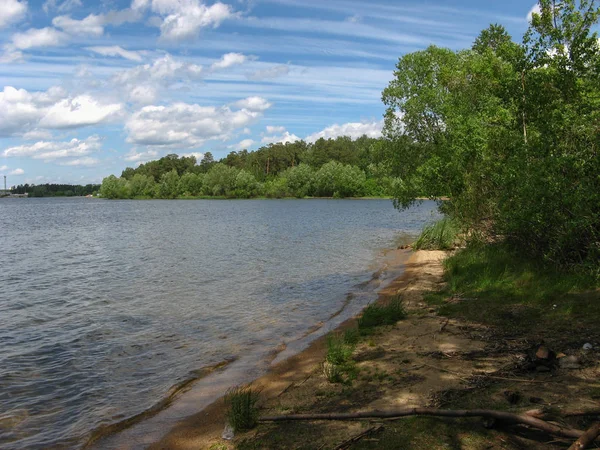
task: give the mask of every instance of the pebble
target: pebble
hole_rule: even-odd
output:
[[[585,343],[583,346],[583,350],[587,351],[593,349],[593,345],[590,343]]]

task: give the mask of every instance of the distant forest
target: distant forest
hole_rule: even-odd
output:
[[[43,184],[37,185],[31,184],[25,184],[14,187],[10,190],[12,194],[23,194],[27,193],[30,197],[62,197],[83,196],[90,195],[99,191],[101,185],[95,184],[80,185],[60,184]]]
[[[363,136],[355,140],[348,137],[339,137],[335,139],[320,139],[313,143],[302,142],[268,144],[255,151],[233,151],[217,162],[209,151],[200,162],[193,156],[188,157],[171,154],[157,160],[148,162],[136,168],[126,168],[119,177],[112,175],[104,179],[100,192],[104,198],[147,198],[214,197],[241,198],[264,197],[274,198],[293,197],[379,197],[392,195],[394,184],[402,174],[394,156],[403,154],[396,147],[417,147],[410,139],[400,139],[393,142]]]

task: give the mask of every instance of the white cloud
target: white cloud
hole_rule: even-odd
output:
[[[240,151],[246,149],[246,150],[250,147],[255,143],[255,141],[251,139],[244,139],[238,143],[233,145],[228,146],[228,148],[234,149],[238,151]]]
[[[169,83],[177,81],[187,81],[201,79],[204,68],[200,65],[183,62],[174,58],[168,54],[165,55],[155,60],[150,64],[141,65],[125,70],[119,72],[112,78],[112,83],[118,87],[130,101],[141,104],[151,104],[158,98],[160,90],[168,87]]]
[[[14,23],[21,19],[25,14],[27,10],[27,1],[9,0],[3,0],[0,3],[0,29],[12,23]]]
[[[56,0],[48,0],[42,5],[42,9],[47,13],[52,10],[56,10],[59,12],[64,12],[83,6],[81,0],[64,0],[61,4]]]
[[[45,27],[47,28],[36,29],[32,28],[22,33],[15,33],[11,39],[12,43],[5,47],[22,50],[41,47],[48,47],[64,45],[68,39],[68,35],[51,27]]]
[[[17,168],[9,173],[9,175],[18,176],[18,175],[22,175],[26,172],[23,169],[19,168]]]
[[[64,166],[78,166],[91,167],[97,165],[99,162],[99,160],[95,158],[91,157],[84,157],[76,159],[68,161],[58,163]]]
[[[191,152],[187,153],[183,153],[179,155],[183,157],[187,157],[194,156],[196,159],[197,163],[199,163],[204,157],[204,153],[198,152]]]
[[[241,53],[227,53],[222,56],[220,60],[212,64],[210,68],[213,70],[225,69],[234,65],[239,65],[244,63],[248,58],[247,56]]]
[[[381,137],[381,132],[383,125],[383,121],[379,121],[375,122],[346,123],[341,125],[335,124],[320,131],[307,136],[305,140],[308,142],[314,142],[320,138],[329,139],[334,139],[341,136],[348,136],[353,139],[357,139],[362,136],[366,135],[371,138],[376,138]]]
[[[536,3],[530,10],[527,15],[527,19],[530,23],[531,21],[534,13],[539,14],[541,14],[541,11],[539,3]]]
[[[69,96],[65,90],[59,87],[53,87],[43,92],[29,92],[23,89],[17,89],[7,85],[0,93],[0,136],[26,135],[30,131],[41,128],[70,128],[97,124],[111,119],[119,114],[122,109],[122,105],[115,103],[103,103],[88,94],[83,94],[75,97]]]
[[[2,154],[6,157],[27,157],[35,159],[41,159],[47,161],[64,158],[85,156],[101,149],[101,139],[94,135],[84,140],[80,140],[75,138],[69,141],[64,142],[48,141],[40,141],[30,145],[25,145],[17,146],[6,149]]]
[[[217,27],[225,20],[234,16],[234,14],[230,6],[220,2],[216,2],[210,6],[203,5],[199,0],[134,0],[132,4],[132,10],[142,10],[149,8],[153,12],[161,16],[163,20],[160,26],[161,36],[166,39],[176,40],[193,38],[197,36],[201,28],[212,26]]]
[[[46,130],[44,130],[34,129],[23,134],[22,137],[25,140],[31,141],[36,140],[48,140],[52,139],[52,133]]]
[[[125,161],[135,162],[139,164],[140,163],[152,160],[158,158],[159,152],[155,150],[150,150],[143,152],[138,152],[132,149],[124,158]]]
[[[139,62],[142,58],[139,52],[133,51],[129,51],[119,46],[115,45],[113,46],[98,46],[86,47],[86,49],[104,56],[110,56],[115,57],[119,56],[126,59]]]
[[[286,130],[286,128],[282,126],[266,126],[266,132],[269,134],[284,133]]]
[[[4,171],[8,170],[8,166],[4,165],[0,166],[0,172],[4,172]]]
[[[48,128],[69,128],[92,125],[107,121],[118,114],[122,109],[122,105],[117,103],[103,104],[89,95],[81,95],[73,98],[64,99],[51,106],[39,123],[41,127]]]
[[[261,144],[281,143],[283,144],[287,143],[291,143],[301,140],[297,135],[293,134],[288,131],[284,131],[279,135],[265,135],[261,140]]]
[[[157,146],[172,148],[197,148],[203,145],[207,140],[229,140],[235,131],[241,129],[254,123],[262,117],[264,109],[253,109],[242,107],[238,110],[233,110],[227,106],[218,107],[210,106],[201,106],[197,104],[177,103],[167,106],[145,106],[131,116],[125,125],[128,135],[127,141],[136,145]],[[244,99],[241,103],[257,103],[253,100]],[[265,99],[260,106],[269,105]]]
[[[251,111],[264,111],[270,108],[273,105],[265,99],[261,97],[256,96],[252,96],[238,101],[233,104],[234,106],[239,108],[244,109]]]
[[[287,65],[281,64],[283,65],[277,65],[270,68],[249,73],[246,76],[249,80],[258,81],[275,78],[287,75],[290,70]]]
[[[52,24],[56,27],[71,35],[79,36],[83,36],[87,35],[92,36],[102,36],[104,32],[105,17],[102,15],[91,14],[81,20],[73,19],[69,16],[57,16],[52,20]]]

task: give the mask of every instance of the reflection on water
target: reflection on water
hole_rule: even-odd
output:
[[[372,299],[372,290],[361,289],[381,263],[381,250],[394,245],[398,236],[415,234],[431,216],[435,205],[431,202],[399,214],[387,200],[153,201],[107,201],[84,199],[26,199],[0,201],[0,242],[2,265],[0,276],[0,449],[77,447],[87,440],[91,430],[126,419],[153,406],[171,387],[193,376],[199,369],[243,356],[249,365],[281,345],[296,341],[317,323],[326,321],[346,304],[356,308]]]

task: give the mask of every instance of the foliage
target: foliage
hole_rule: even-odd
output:
[[[449,218],[445,218],[425,227],[414,245],[414,249],[435,250],[449,250],[455,248],[460,229],[457,221]]]
[[[600,10],[592,0],[540,0],[541,14],[534,14],[522,44],[516,44],[501,26],[493,25],[481,32],[471,49],[455,51],[433,47],[403,56],[398,63],[394,78],[383,92],[383,100],[387,107],[384,132],[389,141],[380,148],[395,171],[392,189],[397,208],[406,208],[423,195],[430,198],[450,197],[443,210],[471,231],[484,231],[504,236],[514,247],[559,266],[586,265],[594,270],[600,259],[600,168],[598,124],[600,120],[600,53],[597,34],[593,30],[597,24]],[[398,141],[399,151],[385,152],[385,146],[393,147]],[[407,139],[413,144],[403,146]]]
[[[345,339],[351,335],[338,333],[332,333],[327,336],[327,352],[326,359],[323,365],[323,372],[328,381],[332,383],[342,383],[346,384],[351,383],[356,376],[356,370],[355,363],[352,357],[356,344],[353,338],[351,340]]]
[[[187,172],[182,175],[179,181],[178,187],[178,191],[181,195],[188,196],[197,196],[201,194],[203,189],[204,183],[204,173],[199,173]]]
[[[93,184],[81,185],[59,184],[42,184],[38,185],[25,183],[27,184],[18,185],[10,189],[11,194],[23,194],[27,193],[30,197],[60,197],[83,196],[95,194],[100,189],[100,185]]]
[[[110,176],[103,179],[102,184],[100,190],[100,195],[105,198],[110,199],[124,199],[130,197],[130,192],[128,184],[126,178],[118,178],[114,175],[110,175]]]
[[[400,296],[396,296],[390,300],[387,304],[371,304],[365,308],[361,316],[358,320],[359,331],[363,334],[367,334],[371,332],[373,328],[383,325],[392,325],[406,317],[406,313],[402,304],[402,300]]]
[[[389,162],[386,158],[392,156],[396,150],[411,146],[409,141],[396,142],[393,146],[385,143],[386,139],[375,139],[364,136],[354,140],[348,137],[329,139],[322,138],[311,144],[303,141],[271,144],[250,152],[245,150],[231,152],[219,161],[215,160],[211,152],[206,152],[198,165],[195,157],[180,157],[174,154],[141,165],[136,168],[126,168],[120,177],[125,180],[130,198],[154,197],[159,198],[173,198],[174,187],[162,185],[164,175],[175,171],[179,178],[176,196],[190,197],[205,196],[248,198],[263,196],[273,198],[319,196],[333,197],[374,196],[388,196],[392,193],[393,181],[400,167],[406,167],[399,161]],[[126,198],[125,192],[121,192],[119,197],[110,198]]]
[[[225,402],[228,408],[227,413],[227,418],[234,431],[240,431],[249,430],[255,427],[258,422],[258,409],[256,405],[259,398],[259,393],[250,387],[238,387],[229,388],[225,397]]]
[[[174,169],[162,175],[158,184],[157,183],[155,189],[157,197],[162,198],[170,199],[176,198],[179,194],[179,183],[180,179],[177,171]]]
[[[472,243],[444,261],[446,286],[442,292],[430,295],[428,299],[429,303],[441,305],[437,313],[500,327],[511,332],[525,332],[532,335],[541,335],[549,337],[554,334],[563,342],[568,333],[573,333],[573,324],[577,323],[576,332],[577,336],[587,336],[594,333],[600,320],[598,278],[592,274],[581,271],[577,273],[565,273],[559,271],[549,263],[527,258],[504,243],[484,244]]]

